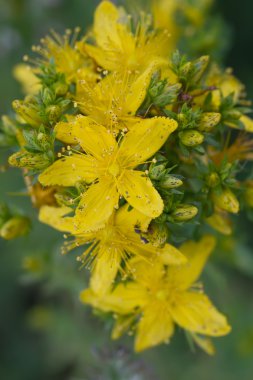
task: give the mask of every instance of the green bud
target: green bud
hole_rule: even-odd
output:
[[[221,119],[221,115],[220,113],[212,112],[205,112],[207,113],[203,113],[200,118],[199,123],[198,129],[203,132],[207,132],[211,131],[214,127],[218,125]]]
[[[180,76],[183,77],[187,77],[191,71],[192,71],[193,67],[191,62],[188,62],[184,64],[180,69]]]
[[[231,110],[228,110],[223,113],[223,117],[224,119],[228,119],[239,120],[241,118],[242,114],[239,110],[233,109],[229,109]]]
[[[42,153],[34,154],[22,151],[20,151],[10,156],[8,161],[11,166],[30,169],[34,169],[41,170],[47,167],[51,162],[47,154]]]
[[[183,145],[190,147],[194,147],[199,145],[203,143],[204,139],[204,135],[196,130],[185,130],[187,131],[180,132],[179,135],[180,140]]]
[[[44,88],[42,94],[42,100],[45,105],[46,106],[52,104],[55,100],[55,94],[48,88]]]
[[[50,122],[54,122],[58,121],[59,117],[60,117],[62,112],[61,108],[57,105],[51,105],[46,108],[46,113]]]
[[[166,189],[171,189],[179,187],[183,185],[183,181],[175,176],[171,175],[167,175],[159,184],[161,188]]]
[[[54,87],[55,92],[57,96],[61,96],[65,95],[68,91],[68,85],[66,83],[62,82],[56,82],[53,87]]]
[[[220,184],[220,178],[218,174],[214,172],[212,173],[206,178],[206,182],[209,187],[213,188]]]
[[[183,222],[188,221],[195,217],[198,213],[198,210],[196,206],[186,204],[182,204],[176,208],[177,209],[173,211],[172,215],[175,221],[179,222]]]
[[[150,167],[149,173],[149,177],[153,180],[159,180],[164,173],[166,166],[167,165],[161,164],[159,165],[157,165]]]
[[[187,120],[187,118],[185,114],[183,113],[179,113],[177,116],[177,120],[180,124],[184,124]]]
[[[156,247],[161,247],[165,245],[169,237],[169,230],[167,225],[165,224],[159,224],[155,222],[151,222],[151,223],[148,229],[148,239],[151,244]]]
[[[48,144],[49,140],[48,135],[46,133],[40,132],[39,132],[37,136],[37,140],[43,145]]]
[[[12,104],[14,111],[27,123],[33,127],[38,128],[43,122],[39,115],[39,111],[35,104],[18,100],[14,100]]]
[[[42,271],[43,267],[43,263],[41,259],[36,257],[26,256],[23,260],[23,265],[22,265],[25,270],[32,273],[38,273]]]
[[[209,56],[203,56],[193,62],[194,71],[195,73],[192,79],[193,82],[197,83],[202,77],[206,70],[210,60]]]
[[[219,208],[223,210],[231,213],[236,214],[239,212],[240,206],[239,202],[234,194],[229,188],[226,188],[221,191],[223,192],[215,192],[212,194],[212,198],[215,205]]]
[[[0,235],[3,239],[10,240],[24,235],[28,233],[30,229],[30,222],[29,218],[20,216],[17,216],[10,219],[1,227],[0,231]]]

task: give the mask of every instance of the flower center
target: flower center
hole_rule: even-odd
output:
[[[118,163],[116,162],[115,162],[109,166],[108,170],[109,174],[110,174],[114,177],[118,177],[120,173],[121,169],[120,171],[120,167]]]
[[[160,301],[165,301],[167,298],[168,297],[168,293],[164,290],[159,290],[156,294],[156,298]]]

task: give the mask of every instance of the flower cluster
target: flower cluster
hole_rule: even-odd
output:
[[[122,8],[118,8],[109,1],[102,1],[96,10],[94,24],[90,32],[82,37],[78,28],[74,32],[67,30],[63,37],[55,33],[41,40],[41,45],[32,48],[39,57],[30,65],[16,67],[15,74],[23,82],[26,98],[12,102],[16,118],[4,118],[2,130],[3,141],[19,149],[9,157],[9,164],[21,168],[28,184],[28,190],[35,207],[39,207],[39,220],[66,234],[63,253],[83,245],[83,252],[76,258],[91,271],[90,287],[81,293],[81,301],[116,319],[112,337],[117,338],[127,331],[136,332],[135,349],[140,351],[170,340],[177,325],[184,329],[195,343],[212,355],[214,349],[209,338],[226,335],[230,330],[227,320],[212,304],[197,281],[215,245],[215,234],[231,235],[233,231],[233,214],[237,214],[242,207],[252,207],[252,179],[243,173],[244,163],[252,159],[252,143],[249,133],[253,131],[253,122],[248,116],[250,103],[245,99],[244,87],[229,70],[224,71],[206,55],[189,59],[177,51],[178,31],[158,15],[167,1],[154,2],[153,16],[142,14],[135,20]],[[189,17],[194,17],[190,7],[183,7]]]

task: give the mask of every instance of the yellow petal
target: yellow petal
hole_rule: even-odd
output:
[[[149,216],[151,218],[156,218],[162,213],[164,206],[163,202],[159,194],[153,186],[149,178],[145,177],[143,172],[138,171],[126,170],[119,180],[118,185],[119,193],[126,199],[129,204],[145,215]]]
[[[147,260],[151,262],[145,264],[149,265],[151,270],[152,270],[152,265],[150,266],[150,264],[156,262],[158,260],[167,265],[182,265],[187,261],[184,255],[176,248],[171,245],[167,244],[162,248],[157,247],[151,244],[145,242],[145,237],[140,236],[142,234],[132,233],[132,235],[129,233],[125,235],[129,238],[129,244],[126,249],[128,252],[140,257],[142,257]]]
[[[109,1],[102,1],[100,5],[97,8],[95,13],[94,28],[94,32],[97,44],[101,47],[106,50],[111,50],[117,48],[121,48],[121,42],[118,35],[117,29],[117,25],[119,17],[119,13],[117,8]]]
[[[175,284],[177,288],[182,289],[186,289],[190,287],[199,277],[208,258],[211,253],[215,247],[216,241],[214,237],[210,235],[206,235],[198,242],[191,241],[187,242],[180,247],[180,252],[188,259],[187,263],[179,267],[173,267],[169,268],[168,272],[169,280]]]
[[[213,356],[215,353],[215,348],[211,339],[206,337],[200,336],[194,333],[190,333],[193,340],[203,351],[209,355]]]
[[[253,120],[247,116],[246,115],[242,115],[244,116],[241,116],[240,121],[241,122],[244,124],[244,127],[247,132],[253,133]]]
[[[115,215],[115,225],[126,235],[127,230],[128,230],[132,232],[137,228],[144,232],[147,231],[149,225],[152,219],[135,209],[130,209],[129,205],[127,204],[126,204],[117,211]]]
[[[228,324],[226,317],[217,310],[210,301],[207,296],[203,294],[190,292],[183,292],[176,297],[176,301],[172,305],[170,311],[173,319],[178,325],[187,330],[195,332],[202,334],[216,337],[225,335],[230,332],[231,328]]]
[[[175,247],[170,244],[165,244],[165,246],[164,247],[159,249],[159,255],[162,261],[165,265],[177,265],[184,264],[187,262],[187,258],[182,254],[182,252]]]
[[[73,219],[72,217],[67,217],[65,218],[63,217],[73,212],[73,210],[69,207],[58,207],[44,206],[40,208],[39,217],[40,222],[47,224],[52,227],[60,231],[65,232],[71,232],[74,230]]]
[[[120,314],[129,314],[135,312],[136,308],[141,307],[147,302],[147,294],[145,289],[138,284],[134,283],[127,283],[118,285],[115,290],[102,296],[103,297],[99,296],[90,289],[85,290],[81,293],[80,298],[82,302],[87,303],[98,309],[108,312],[112,312]]]
[[[116,142],[112,135],[102,126],[98,124],[88,117],[80,115],[78,115],[73,122],[65,124],[61,123],[56,129],[56,135],[58,139],[64,141],[67,135],[76,143],[80,144],[84,151],[94,156],[95,158],[100,159],[107,153],[113,152],[116,146]]]
[[[114,340],[119,338],[128,330],[136,318],[136,316],[134,313],[133,315],[129,315],[117,316],[112,332],[111,337]]]
[[[90,286],[95,293],[101,296],[105,295],[109,290],[116,276],[120,266],[122,254],[121,250],[111,247],[112,248],[105,247],[101,247],[96,257],[96,261],[94,269],[92,270],[92,274],[90,282]]]
[[[118,204],[119,197],[115,183],[109,178],[104,177],[100,182],[92,185],[90,187],[84,194],[78,207],[76,211],[76,221],[78,230],[82,229],[82,230],[87,232],[96,230],[102,227],[107,221],[112,214],[114,209]]]
[[[178,125],[176,121],[172,119],[163,117],[155,117],[155,118],[139,120],[136,124],[127,134],[123,140],[119,150],[122,158],[122,162],[126,165],[136,166],[141,163],[145,162],[145,161],[156,153],[167,140],[171,133],[175,131]]]
[[[76,136],[73,135],[73,122],[75,121],[75,117],[71,115],[67,115],[67,117],[68,121],[66,122],[60,121],[62,122],[57,123],[54,129],[55,134],[57,139],[65,143],[66,144],[73,145],[77,145]]]
[[[154,260],[154,262],[146,261],[136,255],[136,257],[131,258],[128,263],[128,267],[129,267],[131,271],[135,281],[140,284],[144,288],[149,289],[151,283],[153,288],[159,287],[163,278],[165,273],[164,271],[164,267],[163,263],[159,260]]]
[[[39,176],[39,180],[42,185],[47,186],[57,185],[62,186],[75,186],[77,183],[82,181],[91,182],[95,180],[97,175],[96,169],[97,163],[95,159],[86,155],[82,155],[74,154],[71,156],[65,157],[56,161],[49,167]]]
[[[108,59],[108,55],[107,52],[100,48],[92,45],[86,44],[84,45],[84,49],[87,55],[93,59],[98,65],[106,69],[111,71],[114,67],[116,65],[112,63],[110,59]]]
[[[135,76],[133,79],[131,85],[129,85],[129,89],[126,93],[126,95],[124,107],[124,114],[129,116],[134,116],[143,102],[147,94],[147,92],[150,82],[152,74],[154,70],[153,66],[150,66],[149,68],[145,70],[145,72],[140,75],[136,78]]]
[[[170,339],[174,332],[174,324],[171,316],[164,307],[160,305],[158,307],[155,303],[150,305],[144,309],[143,315],[138,325],[136,338],[135,343],[135,351],[138,352],[145,350],[145,349],[153,347],[161,343],[167,343]]]

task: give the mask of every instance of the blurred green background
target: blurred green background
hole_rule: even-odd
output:
[[[210,379],[227,380],[251,380],[253,376],[253,272],[252,243],[248,235],[253,226],[242,217],[239,234],[246,245],[240,245],[228,240],[224,246],[222,259],[217,258],[209,264],[205,274],[207,292],[211,295],[219,308],[228,314],[234,331],[228,336],[217,341],[217,356],[211,358],[200,352],[192,352],[182,332],[177,333],[170,346],[163,346],[138,356],[129,355],[121,346],[122,342],[112,343],[109,339],[109,323],[101,321],[92,315],[90,310],[79,303],[78,298],[79,292],[86,284],[85,271],[80,271],[73,254],[62,257],[60,253],[61,235],[36,222],[30,235],[10,242],[0,240],[0,378],[5,380],[108,380],[139,380],[146,379],[175,380]],[[11,111],[11,101],[22,96],[19,85],[12,78],[12,67],[21,61],[23,55],[29,53],[31,44],[37,44],[39,40],[51,27],[61,32],[67,27],[81,26],[85,29],[91,23],[93,10],[99,1],[90,0],[0,0],[0,115]],[[253,44],[252,22],[253,4],[252,0],[233,1],[229,0],[218,0],[216,7],[230,27],[230,39],[231,47],[225,58],[226,65],[234,67],[235,73],[247,86],[249,97],[253,97]],[[14,169],[8,172],[4,170],[7,152],[0,152],[0,199],[25,210],[27,214],[36,219],[35,211],[31,207],[28,198],[13,194],[25,191],[24,184],[19,171]],[[23,268],[33,264],[34,272],[27,273]],[[131,348],[132,338],[127,337],[124,342]]]

